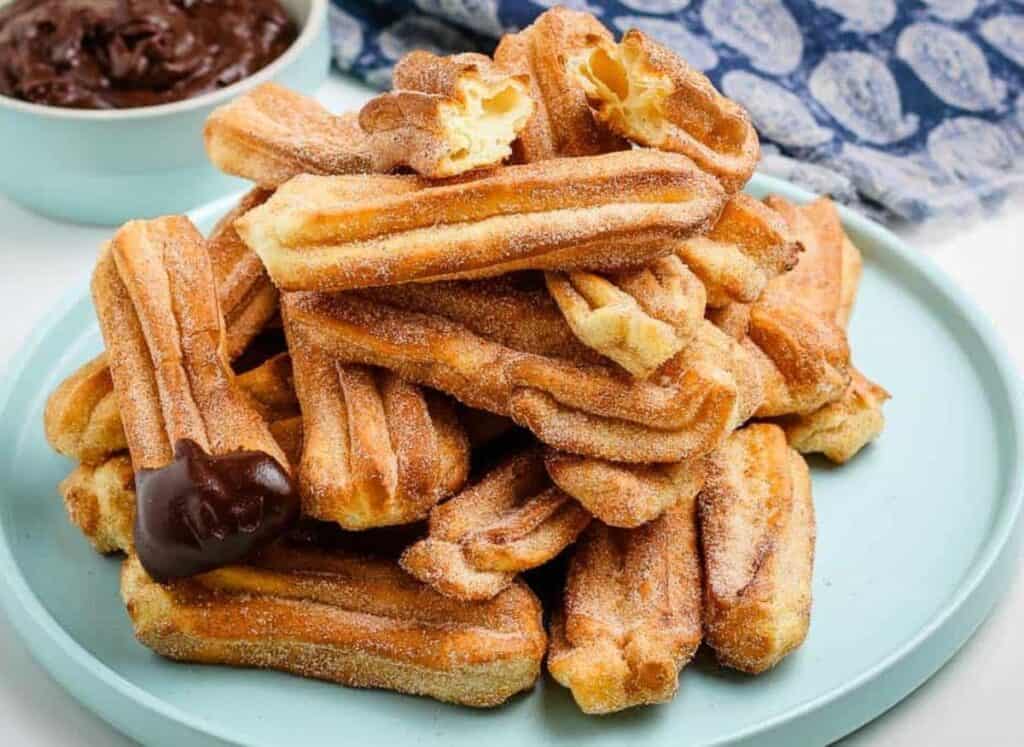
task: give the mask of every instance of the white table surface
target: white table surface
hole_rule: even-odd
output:
[[[1020,717],[1024,644],[1024,578],[1019,578],[985,624],[944,669],[903,702],[842,742],[843,747],[981,745],[997,747],[1024,744],[1024,720]],[[0,361],[8,361],[41,317],[68,287],[88,276],[99,243],[110,234],[110,229],[58,223],[28,212],[0,197],[0,315],[5,324],[0,341]],[[928,253],[973,296],[996,323],[1017,364],[1024,371],[1024,318],[1020,284],[1024,277],[1024,201],[1018,200],[985,222],[961,229],[956,233],[902,229],[898,231]],[[28,654],[6,619],[0,613],[0,744],[30,747],[121,747],[135,743],[121,736],[67,695]],[[352,108],[367,96],[367,89],[334,76],[322,89],[319,98],[336,111]]]

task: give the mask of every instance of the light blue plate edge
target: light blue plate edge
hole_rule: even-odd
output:
[[[880,245],[947,297],[980,341],[997,373],[1013,443],[1009,451],[1016,458],[990,545],[979,556],[957,592],[935,618],[904,645],[857,678],[782,715],[727,737],[713,744],[756,744],[761,747],[832,742],[886,711],[916,689],[954,655],[980,625],[1012,578],[1018,553],[1024,486],[1024,456],[1021,445],[1024,422],[1024,388],[1015,366],[1004,351],[996,329],[980,309],[931,259],[910,247],[884,227],[840,205],[843,224]],[[215,724],[169,704],[123,678],[84,649],[52,618],[28,584],[15,561],[5,532],[0,530],[0,600],[9,619],[34,656],[55,679],[77,699],[125,734],[147,743],[173,743],[183,738],[216,739],[228,744],[247,744]],[[84,280],[73,286],[40,322],[12,360],[16,361],[0,384],[0,411],[4,410],[25,369],[52,329],[83,297]],[[813,200],[816,196],[781,180],[757,174],[749,186],[758,193],[776,193],[801,203]],[[194,219],[224,212],[235,198],[225,198],[192,213]]]

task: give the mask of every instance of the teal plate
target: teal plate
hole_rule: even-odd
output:
[[[54,486],[73,466],[47,448],[41,425],[46,394],[67,374],[101,348],[88,294],[80,288],[53,312],[22,350],[0,396],[0,563],[3,601],[11,619],[37,657],[70,692],[120,730],[148,744],[335,745],[339,744],[492,745],[532,744],[613,745],[628,742],[649,745],[719,744],[822,745],[852,730],[892,706],[939,668],[974,631],[1011,578],[1022,497],[1022,401],[1017,376],[983,315],[929,261],[872,222],[844,210],[845,225],[865,254],[865,273],[850,333],[858,367],[892,391],[884,436],[842,469],[812,459],[818,530],[813,619],[807,643],[774,670],[755,679],[719,669],[705,653],[683,672],[679,695],[671,704],[600,718],[581,716],[567,692],[546,678],[535,690],[493,711],[477,711],[387,692],[354,690],[269,672],[176,664],[157,657],[135,642],[118,595],[118,560],[98,558],[66,518]],[[781,182],[759,177],[752,184],[753,193],[778,192],[800,201],[811,197]],[[227,205],[221,202],[195,216],[205,228]]]

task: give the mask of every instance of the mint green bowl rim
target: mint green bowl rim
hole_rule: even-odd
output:
[[[1007,415],[1013,438],[1015,459],[992,540],[972,566],[958,590],[940,612],[903,645],[856,678],[789,711],[728,736],[728,742],[739,742],[774,730],[843,699],[850,698],[915,653],[929,641],[947,635],[940,653],[925,666],[926,674],[910,684],[901,683],[870,708],[871,714],[831,737],[838,737],[874,718],[905,697],[942,666],[971,635],[1005,587],[1005,582],[995,585],[983,585],[1015,549],[1024,500],[1024,451],[1021,444],[1024,433],[1024,389],[1017,369],[1003,348],[997,331],[975,302],[930,259],[872,220],[839,205],[843,224],[899,258],[951,300],[992,360],[1010,409]],[[63,664],[72,666],[149,712],[205,735],[232,744],[246,744],[221,727],[161,700],[125,679],[86,650],[58,625],[28,584],[14,558],[5,533],[0,530],[0,569],[4,583],[0,585],[0,602],[37,659],[64,685],[75,676],[35,650],[44,637],[66,657]],[[37,348],[67,311],[82,299],[84,281],[71,288],[37,326],[12,359],[17,362],[0,383],[0,411],[6,408],[12,391]],[[798,202],[808,202],[816,196],[779,179],[757,174],[749,185],[759,192],[777,193]],[[971,603],[984,612],[964,634],[956,632],[959,614],[971,610]],[[221,199],[192,213],[193,217],[225,212],[238,196]],[[125,727],[115,714],[98,710],[99,715],[118,728]]]

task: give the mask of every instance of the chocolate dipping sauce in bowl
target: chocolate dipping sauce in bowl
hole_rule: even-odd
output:
[[[183,212],[245,185],[213,169],[205,154],[202,133],[204,121],[215,108],[268,80],[311,94],[326,78],[330,55],[325,0],[0,0],[0,191],[18,203],[51,217],[88,223],[117,224],[129,219]]]

